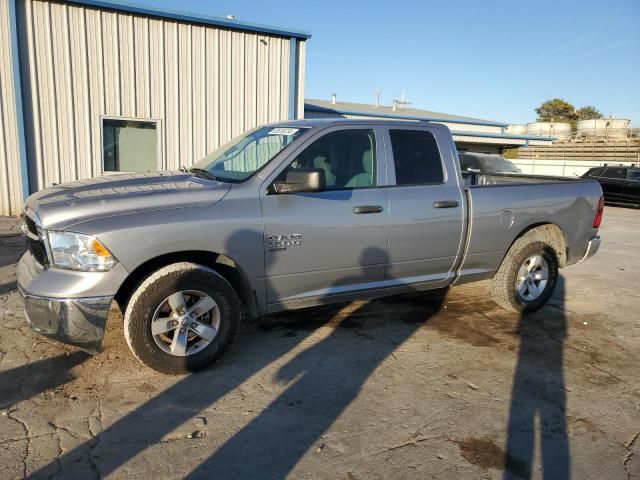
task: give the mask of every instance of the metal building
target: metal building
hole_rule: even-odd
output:
[[[427,121],[445,124],[451,131],[455,142],[459,149],[487,153],[501,153],[503,149],[529,145],[539,145],[550,144],[555,138],[547,136],[521,135],[513,134],[507,132],[509,125],[504,123],[450,114],[403,107],[396,102],[392,106],[363,104],[337,101],[335,94],[331,100],[306,99],[304,107],[306,118],[340,117],[362,119],[368,118],[391,119],[403,121]]]
[[[261,123],[303,117],[305,46],[309,33],[240,22],[230,19],[198,16],[94,0],[0,0],[0,215],[19,215],[24,197],[45,187],[114,171],[140,171],[175,168],[191,164],[240,133]]]

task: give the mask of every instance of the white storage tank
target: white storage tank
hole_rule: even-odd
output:
[[[559,122],[534,122],[526,125],[526,133],[531,135],[544,136],[551,136],[560,139],[567,139],[571,134],[571,126],[569,123]]]
[[[624,119],[609,117],[609,118],[582,120],[577,123],[577,132],[578,136],[589,137],[614,138],[626,138],[630,121],[629,119]]]
[[[527,129],[526,125],[517,124],[508,125],[508,126],[506,130],[506,133],[516,135],[524,135],[527,133]]]

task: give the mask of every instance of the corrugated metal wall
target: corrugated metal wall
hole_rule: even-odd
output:
[[[40,189],[53,184],[102,174],[101,118],[105,116],[158,120],[159,169],[172,169],[191,164],[240,133],[259,124],[288,119],[289,110],[290,38],[259,33],[236,31],[71,4],[33,0],[23,0],[22,58],[28,94],[25,106],[28,135],[27,143],[32,173],[32,188]],[[299,81],[297,105],[303,105],[303,87]],[[299,57],[304,61],[304,41],[299,41]]]
[[[23,198],[21,187],[18,134],[15,97],[15,89],[12,64],[14,60],[12,56],[9,2],[14,0],[0,0],[0,215],[10,215],[17,214],[21,211]]]

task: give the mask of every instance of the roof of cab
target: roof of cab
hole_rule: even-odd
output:
[[[320,126],[324,127],[332,125],[347,125],[351,124],[356,125],[360,125],[364,124],[369,125],[406,125],[411,126],[420,125],[424,126],[429,125],[439,125],[435,123],[420,121],[404,121],[400,122],[396,120],[362,119],[336,118],[319,118],[307,119],[291,120],[274,123],[269,125],[287,126],[292,127],[307,128]]]
[[[306,128],[327,127],[337,125],[376,125],[393,126],[400,129],[403,126],[439,128],[448,130],[453,137],[478,137],[517,140],[555,140],[555,137],[546,137],[530,135],[517,135],[505,133],[492,133],[452,130],[446,125],[437,121],[427,121],[387,119],[373,119],[375,118],[354,119],[335,117],[305,119],[293,120],[271,123],[265,126],[291,127]]]

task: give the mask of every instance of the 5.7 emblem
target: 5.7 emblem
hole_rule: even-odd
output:
[[[302,235],[297,233],[286,233],[288,234],[274,235],[268,235],[268,245],[269,251],[284,251],[289,247],[296,246],[300,246],[302,243]]]

